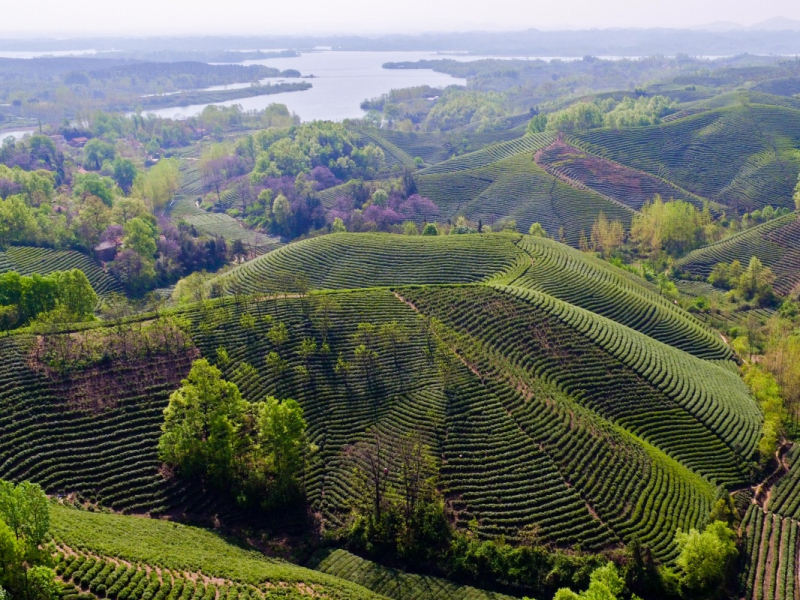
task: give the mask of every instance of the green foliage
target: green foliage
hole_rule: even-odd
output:
[[[84,168],[95,171],[99,170],[105,161],[114,161],[116,153],[113,145],[98,138],[93,138],[86,143],[83,149],[84,160],[83,162]]]
[[[769,267],[765,267],[758,257],[752,256],[747,268],[738,280],[736,288],[739,293],[748,301],[752,301],[761,306],[767,306],[775,302],[775,297],[772,285],[775,281],[775,276]]]
[[[661,118],[677,110],[677,103],[663,96],[643,97],[635,99],[629,97],[625,98],[605,115],[604,121],[606,126],[614,128],[641,127],[661,124]]]
[[[676,533],[676,542],[680,552],[675,562],[681,571],[681,583],[693,599],[699,595],[715,595],[719,586],[724,584],[738,552],[736,546],[736,534],[725,522],[715,521],[707,525],[702,533],[692,528],[688,533],[680,532]]]
[[[57,590],[53,571],[49,567],[51,559],[49,546],[50,514],[49,502],[43,491],[38,485],[26,482],[15,485],[9,482],[0,480],[0,588],[9,593],[12,598],[23,598],[27,600],[49,600],[56,596]]]
[[[217,486],[229,486],[242,504],[282,504],[294,498],[299,492],[299,479],[309,447],[305,434],[306,426],[302,409],[294,400],[279,401],[271,396],[262,402],[250,404],[243,400],[236,384],[222,379],[221,371],[203,358],[195,361],[188,377],[171,396],[165,415],[159,447],[159,458],[185,476],[205,476]],[[227,351],[217,353],[224,364]],[[241,367],[253,368],[243,363]]]
[[[5,179],[19,186],[19,192],[24,198],[26,204],[33,207],[37,207],[43,204],[52,202],[54,195],[55,178],[53,172],[46,170],[26,171],[17,166],[10,168],[0,162],[0,180]]]
[[[171,395],[168,407],[164,411],[165,418],[159,443],[159,455],[164,462],[178,469],[179,473],[189,476],[206,475],[215,483],[221,485],[230,478],[239,449],[238,435],[247,406],[235,384],[222,379],[220,370],[200,358],[193,365],[189,376],[182,382],[182,386]]]
[[[527,129],[528,134],[542,133],[546,130],[547,126],[548,118],[546,114],[538,114],[530,120]]]
[[[787,416],[786,409],[780,387],[774,376],[757,364],[748,364],[743,367],[743,378],[758,402],[764,415],[764,420],[761,439],[759,445],[759,453],[763,464],[769,461],[774,455],[778,447],[780,439],[784,432],[784,423]]]
[[[85,199],[91,196],[99,197],[107,207],[111,207],[114,201],[115,193],[115,185],[113,179],[106,177],[102,177],[95,173],[75,174],[73,186],[73,196],[76,198]]]
[[[604,122],[603,112],[595,103],[587,102],[578,102],[560,111],[551,114],[547,116],[546,131],[555,131],[569,133],[579,132],[603,126]]]
[[[450,130],[463,125],[476,124],[480,128],[486,126],[490,120],[505,115],[504,100],[502,95],[492,92],[486,92],[468,91],[456,89],[446,89],[428,114],[423,124],[423,129],[430,131],[439,130],[443,131]]]
[[[434,223],[427,223],[422,231],[422,236],[438,236],[438,229]]]
[[[14,271],[0,274],[0,306],[13,307],[13,311],[6,311],[8,329],[28,322],[52,311],[60,310],[60,321],[79,321],[91,318],[97,302],[97,296],[85,274],[76,268],[70,271],[55,272],[45,276],[34,274],[30,276],[22,276]],[[12,324],[9,316],[13,313],[18,319]]]
[[[295,176],[302,173],[307,173],[317,166],[328,167],[337,177],[345,179],[360,176],[372,179],[385,165],[385,157],[383,151],[373,144],[365,144],[357,134],[346,129],[342,124],[322,121],[316,121],[285,129],[275,129],[260,131],[255,137],[255,146],[258,151],[252,175],[256,181],[266,177]]]
[[[528,234],[535,237],[541,237],[545,238],[549,236],[547,234],[542,226],[538,223],[532,223],[529,229]]]
[[[618,600],[625,589],[625,584],[613,563],[607,563],[607,564],[594,570],[591,575],[588,589],[580,593],[576,593],[567,588],[559,589],[554,596],[554,600]],[[640,600],[634,593],[630,600]]]
[[[140,217],[136,217],[125,223],[123,230],[124,236],[123,241],[125,248],[130,249],[136,252],[145,259],[153,259],[157,251],[156,240],[158,236],[158,232],[157,228],[153,222]]]
[[[705,228],[711,224],[711,217],[707,208],[700,212],[693,204],[680,200],[664,201],[657,195],[654,200],[643,207],[641,213],[634,216],[631,227],[631,239],[638,247],[640,253],[647,256],[656,257],[663,251],[672,256],[680,256],[702,245],[705,239]]]

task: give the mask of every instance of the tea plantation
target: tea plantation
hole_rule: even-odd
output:
[[[785,295],[792,291],[800,282],[800,214],[795,212],[741,232],[725,240],[702,248],[693,252],[676,262],[675,268],[692,276],[707,278],[716,263],[730,263],[736,260],[746,266],[752,256],[757,256],[763,264],[771,268],[776,276],[774,287],[777,293]]]
[[[122,285],[115,277],[103,270],[101,266],[85,254],[71,250],[54,250],[46,248],[28,247],[10,247],[0,253],[0,273],[7,271],[15,271],[23,275],[28,275],[34,273],[45,275],[56,271],[79,269],[85,273],[95,291],[99,295],[103,295],[113,292],[122,292]]]

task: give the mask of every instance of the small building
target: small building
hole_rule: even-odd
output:
[[[97,259],[103,262],[108,262],[113,261],[116,255],[118,247],[118,242],[115,240],[109,240],[101,243],[94,247],[94,252]]]

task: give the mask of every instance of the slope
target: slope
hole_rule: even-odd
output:
[[[800,213],[795,212],[744,231],[724,240],[696,250],[676,262],[676,269],[691,276],[707,278],[716,263],[730,263],[736,259],[746,267],[752,256],[757,256],[763,264],[771,268],[776,276],[775,291],[785,296],[800,284]]]
[[[340,600],[382,598],[368,590],[346,580],[279,560],[268,558],[255,551],[231,544],[212,532],[168,521],[82,511],[54,505],[51,510],[53,536],[64,557],[57,567],[63,581],[71,580],[95,593],[88,597],[126,598],[130,600],[140,600],[142,596],[164,598],[171,592],[171,597],[208,599],[219,598],[262,600],[275,597],[300,599],[310,596]]]
[[[539,222],[549,234],[577,247],[582,236],[587,238],[600,212],[604,213],[611,219],[621,220],[627,229],[634,213],[632,209],[588,189],[578,189],[549,174],[533,160],[534,152],[551,140],[534,136],[527,136],[511,143],[519,145],[512,152],[503,144],[447,161],[421,172],[417,179],[420,193],[430,198],[439,208],[441,215],[453,218],[457,215],[463,215],[474,221],[480,220],[489,225],[511,219],[515,220],[520,230],[527,231],[533,222]]]
[[[513,600],[510,596],[481,590],[466,586],[458,585],[436,577],[410,574],[363,559],[344,550],[339,549],[321,551],[314,556],[310,564],[315,569],[358,584],[386,597],[398,600]]]
[[[35,273],[44,275],[57,271],[79,269],[84,272],[96,293],[101,296],[114,292],[122,293],[123,289],[121,283],[88,256],[80,252],[69,250],[55,250],[47,248],[27,247],[10,247],[4,251],[0,251],[0,273],[8,271],[15,271],[23,275],[28,275]]]
[[[768,205],[789,206],[800,169],[800,156],[795,150],[800,144],[800,110],[768,105],[738,105],[712,110],[652,127],[614,130],[610,129],[596,130],[570,137],[569,142],[591,153],[646,172],[661,178],[693,193],[740,211],[748,211]]]

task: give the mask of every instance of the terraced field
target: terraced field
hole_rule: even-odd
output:
[[[752,506],[748,510],[741,526],[744,541],[744,545],[740,575],[740,587],[745,598],[749,600],[796,600],[799,584],[797,567],[800,554],[798,534],[800,522],[789,518],[784,518],[772,512],[764,512],[757,506]]]
[[[111,600],[154,598],[161,600],[213,600],[217,598],[236,600],[263,600],[280,597],[294,599],[313,597],[341,600],[367,600],[382,598],[363,587],[332,575],[297,566],[227,542],[212,532],[167,521],[109,514],[93,513],[55,506],[51,509],[54,538],[62,554],[56,570],[61,580],[85,590],[89,597],[81,596],[82,600],[105,597]]]
[[[234,218],[224,213],[210,213],[200,208],[196,201],[206,193],[196,161],[190,157],[181,163],[182,180],[180,189],[169,207],[169,212],[172,217],[182,220],[195,227],[200,234],[223,237],[228,243],[239,239],[248,247],[253,249],[259,254],[267,252],[281,245],[280,239],[275,236],[259,233],[246,228]]]
[[[334,234],[302,241],[277,250],[241,266],[214,280],[226,290],[253,293],[273,291],[293,291],[297,289],[293,277],[303,273],[313,289],[335,289],[397,285],[441,283],[463,283],[479,281],[511,266],[518,251],[514,243],[514,236],[483,237],[479,236],[453,236],[441,237],[401,236],[386,234]]]
[[[376,234],[340,234],[325,236],[292,244],[245,264],[214,281],[230,292],[295,291],[297,284],[293,277],[304,275],[312,289],[336,289],[418,284],[472,283],[490,278],[497,283],[539,291],[607,317],[660,341],[702,358],[728,360],[733,354],[719,337],[703,326],[693,317],[662,297],[646,282],[605,262],[550,240],[510,234],[467,235],[429,238]]]
[[[201,508],[189,501],[191,489],[166,483],[160,474],[156,448],[163,409],[171,392],[188,372],[194,354],[160,355],[125,363],[114,363],[86,369],[68,376],[51,375],[31,367],[30,353],[33,340],[13,337],[0,341],[0,454],[0,477],[17,481],[27,479],[39,482],[49,494],[77,494],[120,510],[135,511],[145,510],[158,512],[180,504],[192,510]],[[207,502],[196,496],[198,503]]]
[[[788,466],[788,471],[771,491],[770,500],[766,507],[770,511],[785,517],[790,517],[800,522],[800,450],[796,446],[788,454],[784,460]]]
[[[0,272],[11,271],[16,271],[24,275],[38,273],[43,275],[57,271],[80,269],[85,273],[96,293],[101,296],[113,292],[123,292],[122,284],[88,256],[80,252],[69,250],[54,250],[46,248],[26,247],[10,247],[4,251],[0,251]]]
[[[777,293],[785,295],[792,291],[800,282],[800,213],[793,213],[744,231],[718,243],[709,245],[693,252],[676,262],[675,268],[692,276],[707,278],[714,266],[721,262],[730,263],[734,260],[739,260],[745,267],[752,256],[757,256],[764,264],[772,269],[777,277],[774,286]]]
[[[712,110],[652,127],[614,130],[606,129],[592,131],[569,138],[572,144],[593,154],[651,174],[700,196],[744,212],[767,205],[793,207],[792,194],[800,168],[800,157],[795,150],[800,144],[800,110],[768,105],[741,105]]]
[[[215,279],[229,295],[178,310],[186,340],[177,348],[157,346],[148,354],[57,372],[42,361],[41,347],[59,348],[61,338],[13,336],[0,341],[0,479],[39,481],[46,490],[130,512],[233,515],[215,495],[161,474],[156,452],[163,407],[196,356],[207,357],[251,400],[265,397],[296,398],[303,408],[314,452],[303,478],[311,509],[331,528],[347,520],[355,493],[354,468],[371,429],[379,432],[389,450],[386,467],[391,479],[399,476],[398,444],[408,432],[419,431],[438,470],[439,484],[458,527],[472,527],[481,538],[519,540],[521,529],[534,528],[542,541],[563,548],[612,549],[638,538],[660,561],[675,558],[674,532],[703,526],[720,485],[737,486],[747,483],[761,431],[761,414],[736,373],[728,348],[702,325],[634,276],[550,240],[510,234],[432,237],[373,234],[337,234],[306,240],[278,249]],[[288,570],[269,576],[266,566],[212,563],[196,538],[197,552],[174,552],[170,529],[137,534],[134,521],[121,520],[55,528],[66,556],[62,576],[91,590],[114,574],[112,600],[159,596],[159,600],[213,600],[210,592],[256,600],[300,580]],[[382,570],[343,552],[320,559],[321,568],[390,598],[491,598],[485,593],[426,578]],[[153,564],[168,572],[169,590],[143,566]],[[268,335],[279,324],[286,327],[286,340]],[[298,279],[307,278],[309,287],[327,291],[308,294]],[[330,580],[303,579],[327,590]],[[108,517],[58,509],[88,519]],[[94,333],[119,334],[112,326]]]
[[[535,152],[550,145],[555,139],[555,133],[541,133],[526,136],[502,143],[494,145],[484,149],[444,161],[421,171],[419,175],[431,175],[477,169],[520,154]]]
[[[703,199],[664,180],[618,163],[589,154],[574,147],[563,141],[559,140],[534,154],[536,162],[550,174],[575,187],[589,189],[638,211],[657,194],[666,199],[684,199],[699,207],[703,206]]]
[[[410,574],[383,566],[356,556],[344,550],[322,551],[312,559],[311,565],[317,570],[358,584],[385,597],[397,600],[513,600],[510,596],[480,590],[467,586],[461,586],[435,577]]]
[[[571,245],[578,246],[581,235],[588,237],[600,212],[604,212],[609,218],[621,220],[627,228],[634,213],[629,207],[606,198],[595,192],[576,188],[549,174],[536,164],[531,150],[518,153],[508,158],[501,157],[497,162],[491,162],[492,156],[485,157],[487,164],[470,169],[431,173],[431,169],[424,170],[418,178],[419,192],[430,198],[438,206],[442,216],[451,217],[462,214],[474,221],[480,220],[489,225],[507,219],[515,219],[520,231],[527,231],[532,222],[539,222],[549,234],[558,238],[563,232],[564,240]],[[471,154],[435,166],[438,168],[462,159],[479,159]],[[481,152],[500,148],[502,144]]]

